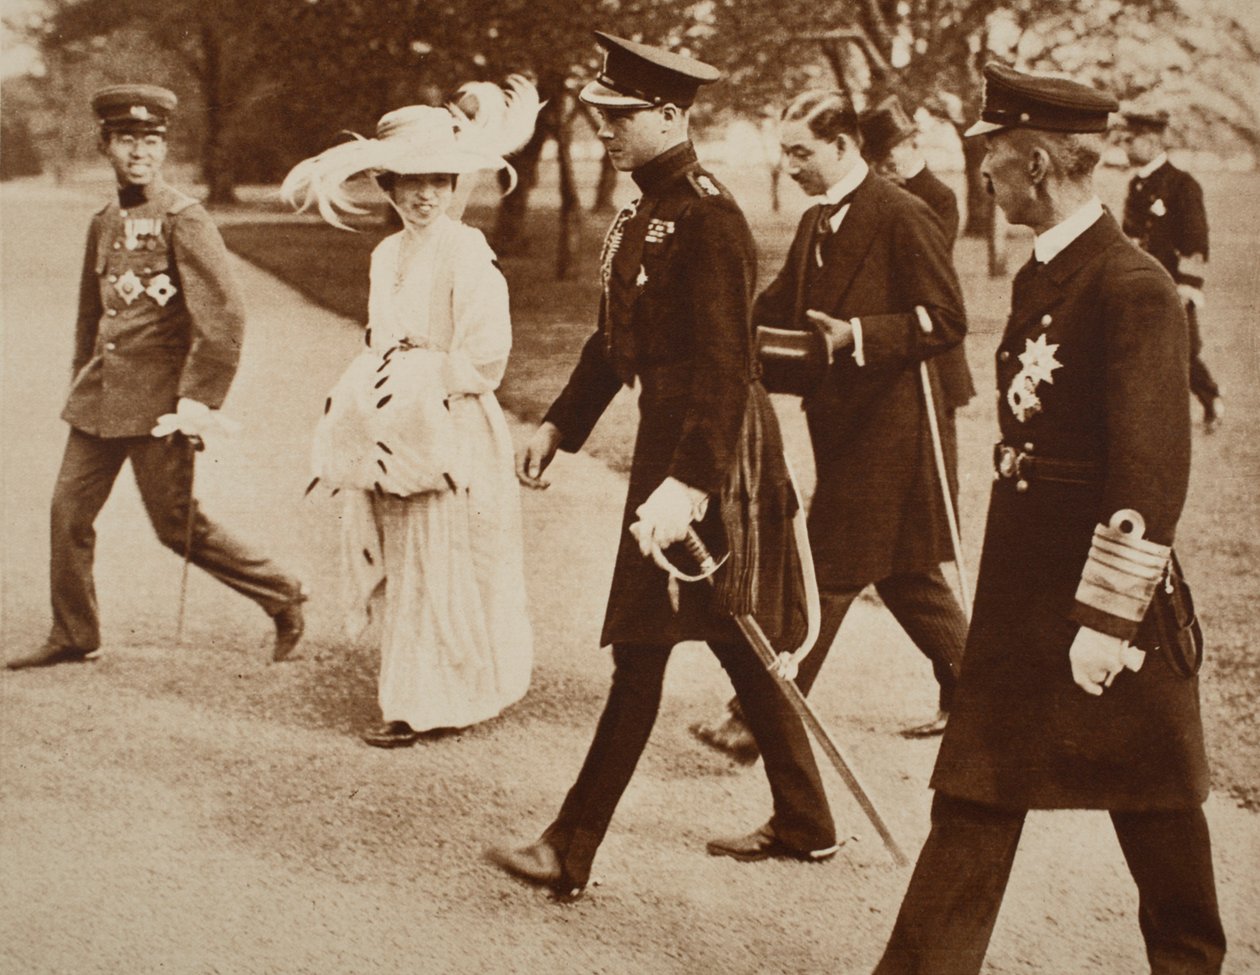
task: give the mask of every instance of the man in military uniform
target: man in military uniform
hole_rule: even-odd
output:
[[[781,272],[754,304],[753,323],[785,330],[822,330],[828,337],[829,372],[803,399],[818,478],[808,522],[822,605],[820,637],[799,668],[797,684],[809,691],[854,600],[872,583],[887,607],[931,663],[938,686],[937,713],[902,730],[909,737],[939,736],[947,720],[966,634],[967,620],[939,566],[953,557],[943,491],[938,477],[919,365],[958,345],[966,329],[963,301],[941,225],[923,202],[874,173],[860,155],[857,116],[848,97],[840,92],[806,91],[784,110],[780,131],[786,170],[805,192],[824,201],[805,210]],[[733,701],[723,722],[693,726],[694,735],[738,761],[751,762],[756,753]],[[945,402],[934,373],[934,402],[939,414]],[[767,371],[766,387],[776,392],[786,387]],[[925,310],[932,330],[925,332],[915,306]]]
[[[191,496],[198,433],[210,428],[237,369],[243,326],[242,302],[229,274],[226,250],[215,226],[200,203],[165,184],[160,173],[167,152],[166,131],[178,100],[171,91],[151,85],[116,85],[100,90],[91,101],[100,124],[100,144],[117,177],[117,195],[92,219],[81,279],[70,392],[63,414],[71,429],[53,495],[51,517],[51,585],[53,625],[44,646],[7,662],[10,669],[83,661],[100,647],[99,621],[92,574],[95,539],[93,524],[125,460],[130,460],[145,509],[161,542],[258,604],[273,618],[276,630],[273,658],[280,661],[291,653],[303,630],[301,583],[206,519]]]
[[[756,264],[750,229],[734,198],[700,165],[688,136],[689,109],[699,87],[720,77],[711,65],[597,32],[606,54],[602,71],[580,96],[600,114],[599,136],[617,170],[630,172],[642,195],[616,215],[600,261],[604,287],[598,328],[584,346],[575,371],[521,455],[517,474],[526,486],[545,487],[542,475],[557,450],[577,451],[622,384],[638,383],[640,416],[619,546],[601,642],[612,645],[614,671],[610,694],[583,767],[556,818],[537,841],[523,847],[492,847],[488,858],[508,872],[567,897],[582,892],[600,843],[654,726],[670,649],[681,640],[706,640],[731,678],[764,755],[775,812],[743,859],[782,857],[819,861],[838,849],[831,815],[803,726],[785,697],[704,585],[685,586],[672,606],[666,575],[644,556],[681,540],[694,520],[704,534],[718,516],[717,498],[735,459],[753,374],[749,314]],[[628,531],[637,520],[637,539]]]
[[[1203,803],[1209,782],[1198,704],[1197,625],[1171,546],[1189,480],[1189,430],[1185,320],[1174,285],[1158,264],[1132,245],[1095,195],[1093,177],[1114,99],[1084,85],[989,64],[982,118],[968,133],[988,137],[983,172],[1008,220],[1036,232],[1033,255],[1013,281],[1012,310],[996,356],[1001,438],[965,664],[933,776],[932,824],[880,965],[878,975],[979,973],[1029,809],[1107,809],[1139,893],[1138,918],[1153,973],[1218,973],[1224,952]],[[1070,961],[1046,959],[1041,967],[1071,970]]]
[[[1221,390],[1203,360],[1198,314],[1204,303],[1203,291],[1205,267],[1209,254],[1208,227],[1202,189],[1193,176],[1173,165],[1168,159],[1165,140],[1170,117],[1163,111],[1151,113],[1128,112],[1123,115],[1126,125],[1126,150],[1130,164],[1138,168],[1129,185],[1124,207],[1123,230],[1132,240],[1158,260],[1172,276],[1185,307],[1190,331],[1190,390],[1202,405],[1205,427],[1210,433],[1224,417]]]

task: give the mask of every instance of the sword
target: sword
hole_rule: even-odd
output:
[[[909,862],[854,770],[814,711],[808,700],[794,681],[795,660],[781,661],[761,626],[750,614],[736,614],[734,619],[745,639],[787,698],[794,711],[808,729],[882,840],[897,866],[907,866]],[[689,529],[683,544],[700,568],[700,575],[712,586],[716,584],[713,576],[719,565],[694,529]]]
[[[964,615],[970,622],[972,601],[968,579],[966,574],[960,533],[954,506],[949,487],[948,475],[928,369],[927,361],[923,359],[920,363],[920,376],[933,446],[935,462],[942,493],[955,561]],[[929,315],[923,306],[919,305],[914,308],[922,331],[926,334],[932,333],[933,326]],[[958,661],[951,661],[956,678],[960,668]]]
[[[196,454],[205,448],[204,440],[197,434],[185,435],[191,447],[189,487],[187,502],[187,511],[184,538],[182,567],[180,584],[175,642],[176,648],[182,644],[192,539],[195,516],[195,486]]]

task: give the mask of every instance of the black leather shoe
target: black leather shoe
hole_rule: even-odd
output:
[[[421,733],[411,728],[406,722],[400,721],[385,722],[361,735],[364,742],[374,747],[387,748],[407,747],[413,744],[421,737]]]
[[[32,652],[9,659],[6,663],[7,669],[14,670],[49,666],[65,663],[82,663],[94,658],[95,649],[86,649],[45,644]]]
[[[717,723],[705,722],[697,722],[689,726],[689,731],[696,739],[741,765],[753,765],[760,755],[758,746],[750,730],[739,715],[729,713],[724,719]]]
[[[557,852],[552,846],[542,838],[525,846],[513,847],[505,845],[495,845],[486,849],[485,858],[491,863],[513,876],[533,885],[550,888],[554,900],[562,902],[574,902],[583,895],[585,888],[580,885],[571,885],[565,881]]]
[[[281,662],[289,658],[304,633],[305,623],[302,605],[309,597],[303,590],[294,600],[287,604],[273,616],[276,632],[273,648],[273,662]]]
[[[907,727],[901,730],[900,734],[903,738],[912,739],[919,739],[935,737],[942,735],[945,729],[949,715],[947,711],[939,710],[934,718],[924,723]]]
[[[706,845],[707,852],[714,856],[725,856],[745,862],[754,862],[769,859],[791,859],[809,862],[823,862],[833,857],[842,844],[837,843],[818,849],[806,851],[789,847],[778,839],[769,823],[749,834],[732,838],[720,838],[709,841]]]

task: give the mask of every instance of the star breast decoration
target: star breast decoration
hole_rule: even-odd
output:
[[[1036,340],[1026,339],[1025,351],[1018,356],[1023,368],[1013,378],[1007,394],[1007,402],[1016,418],[1022,423],[1043,410],[1042,404],[1036,390],[1041,383],[1053,384],[1053,371],[1062,367],[1055,354],[1060,346],[1056,343],[1048,343],[1044,332]]]

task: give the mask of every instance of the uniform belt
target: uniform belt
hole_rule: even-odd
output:
[[[994,459],[995,479],[1015,480],[1018,491],[1026,491],[1030,482],[1039,481],[1086,485],[1099,483],[1102,478],[1102,465],[1094,461],[1054,458],[1034,455],[1031,451],[1000,442],[994,445]]]

